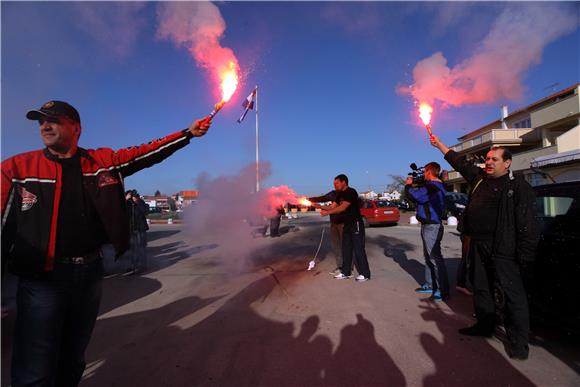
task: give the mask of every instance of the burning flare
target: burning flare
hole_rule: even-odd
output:
[[[209,114],[212,119],[223,107],[226,102],[231,98],[237,87],[239,82],[238,70],[238,66],[235,61],[230,61],[228,67],[220,72],[219,77],[221,79],[221,83],[222,97],[221,101],[214,105],[214,110]]]
[[[433,109],[430,105],[424,102],[420,104],[419,109],[419,115],[428,132],[430,137],[434,137],[433,136],[430,123]]]
[[[231,60],[227,69],[222,71],[219,76],[221,80],[222,99],[225,103],[231,98],[235,91],[237,87],[239,82],[238,69],[237,65]]]
[[[419,107],[419,115],[425,126],[429,126],[431,121],[431,117],[433,109],[432,108],[429,104],[425,103],[421,103]]]
[[[300,205],[310,207],[312,204],[312,202],[305,198],[300,198],[298,201],[298,202]]]

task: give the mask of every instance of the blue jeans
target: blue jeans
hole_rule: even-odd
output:
[[[56,263],[53,275],[48,279],[38,279],[20,278],[17,293],[17,311],[12,359],[12,386],[78,386],[86,365],[84,355],[92,333],[98,313],[102,291],[103,265],[102,259],[91,263],[81,265]]]
[[[432,285],[433,293],[439,292],[443,297],[447,297],[449,294],[449,284],[446,266],[441,251],[441,242],[444,229],[442,224],[421,224],[421,236],[423,243],[423,248],[426,265],[429,271],[426,275],[427,284],[430,278]]]

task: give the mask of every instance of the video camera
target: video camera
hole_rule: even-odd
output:
[[[416,186],[420,186],[425,184],[425,168],[424,166],[420,167],[417,167],[416,163],[409,164],[412,171],[407,174],[412,177],[412,184]]]

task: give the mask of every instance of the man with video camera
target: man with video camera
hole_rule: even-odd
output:
[[[416,216],[421,224],[421,236],[426,266],[426,283],[416,290],[422,292],[432,292],[429,300],[438,301],[449,299],[449,284],[446,266],[441,251],[441,242],[444,230],[442,220],[445,210],[445,188],[439,177],[441,171],[440,164],[431,161],[422,168],[417,168],[413,163],[410,167],[414,170],[406,180],[405,191],[407,198],[417,204]]]

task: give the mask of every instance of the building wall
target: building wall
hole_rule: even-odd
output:
[[[533,127],[540,127],[545,126],[580,113],[580,99],[578,93],[571,96],[541,108],[531,113],[531,118]]]
[[[566,132],[559,136],[556,140],[557,147],[559,153],[565,152],[573,150],[580,149],[580,125],[576,125],[574,128]]]

